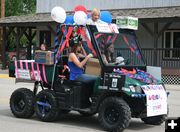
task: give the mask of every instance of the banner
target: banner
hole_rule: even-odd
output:
[[[146,95],[147,107],[147,117],[161,115],[167,114],[167,95],[165,91],[163,86],[161,85],[143,85],[145,86],[141,86]]]

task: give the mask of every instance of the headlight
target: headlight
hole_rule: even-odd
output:
[[[135,89],[136,92],[138,93],[142,93],[142,90],[140,86],[136,86]]]
[[[129,87],[132,92],[136,92],[135,89],[135,87],[133,86],[129,86]]]
[[[141,93],[142,93],[142,90],[140,86],[132,86],[134,85],[130,86],[129,87],[132,92]]]

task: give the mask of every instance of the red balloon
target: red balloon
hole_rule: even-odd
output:
[[[84,6],[80,5],[79,5],[74,8],[74,12],[81,11],[86,12],[84,13],[88,14],[87,10]]]

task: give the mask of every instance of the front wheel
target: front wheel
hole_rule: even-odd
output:
[[[98,117],[99,121],[104,128],[109,131],[122,131],[129,126],[130,118],[131,120],[131,113],[130,108],[126,102],[122,99],[117,97],[110,97],[106,99],[101,103],[101,104],[99,108],[99,115]]]
[[[152,125],[158,125],[162,124],[165,120],[166,119],[166,115],[161,115],[159,116],[155,116],[151,117],[141,118],[142,121],[144,121],[144,123]]]

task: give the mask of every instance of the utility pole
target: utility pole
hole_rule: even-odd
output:
[[[1,18],[4,17],[5,17],[5,0],[1,0]]]
[[[0,29],[0,52],[1,58],[0,56],[1,61],[0,59],[1,62],[5,62],[5,56],[3,52],[5,52],[5,47],[3,45],[3,30],[1,26]],[[1,0],[1,18],[5,17],[5,0]],[[4,69],[6,64],[2,63],[2,69]]]

